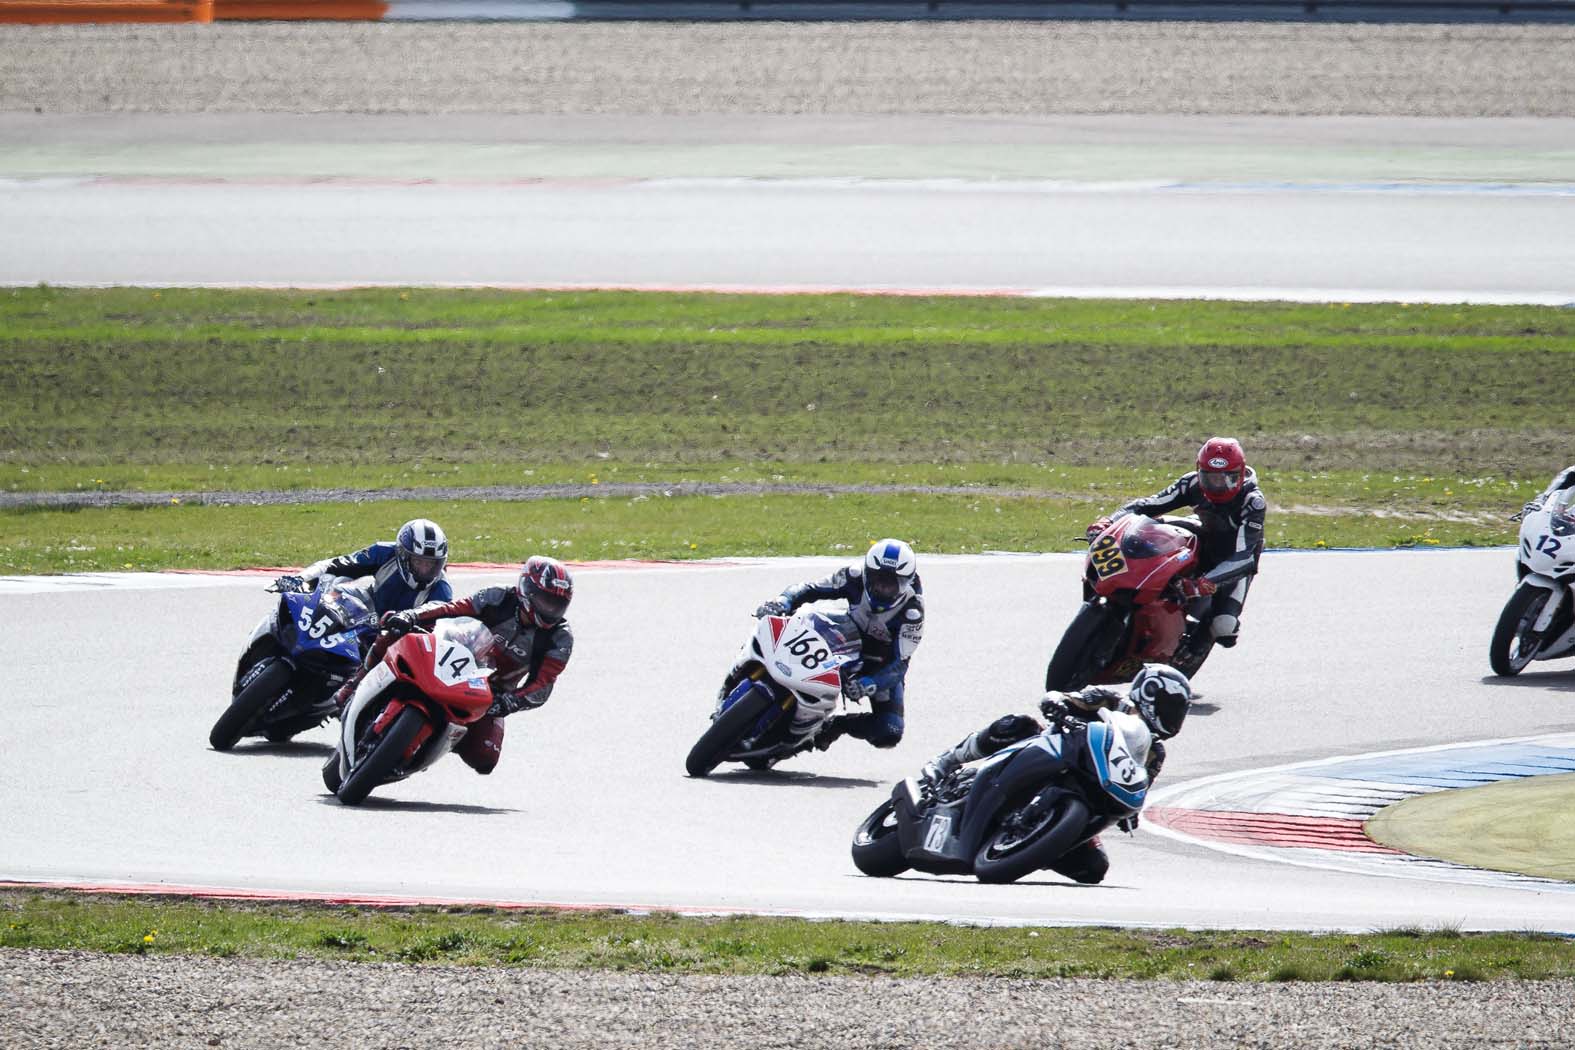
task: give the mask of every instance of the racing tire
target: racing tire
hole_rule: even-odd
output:
[[[1506,677],[1515,676],[1530,663],[1543,640],[1541,636],[1531,634],[1529,627],[1553,595],[1547,589],[1522,583],[1509,598],[1497,622],[1490,645],[1489,655],[1491,667],[1495,675]]]
[[[1049,867],[1077,845],[1088,823],[1090,814],[1086,802],[1072,795],[1060,795],[1047,812],[1030,829],[1006,828],[1004,820],[991,830],[975,857],[973,869],[977,879],[984,883],[1010,883],[1032,872]],[[1003,817],[1010,817],[1026,806],[1020,806],[1003,812]]]
[[[292,668],[283,660],[275,659],[234,696],[230,704],[210,729],[209,743],[214,750],[222,752],[230,750],[253,726],[258,717],[280,696],[288,685],[292,674]]]
[[[426,715],[418,708],[406,707],[398,716],[362,759],[353,766],[334,793],[343,805],[357,805],[364,801],[373,789],[383,783],[404,758],[410,746],[426,723]]]
[[[1108,605],[1088,601],[1079,610],[1065,631],[1048,664],[1045,685],[1045,690],[1072,691],[1088,685],[1101,667],[1093,666],[1095,651],[1108,632],[1119,624],[1119,615]]]
[[[703,778],[715,769],[764,715],[780,702],[767,688],[756,686],[716,717],[692,748],[686,759],[686,771],[690,777]]]
[[[893,819],[895,812],[895,801],[889,798],[862,822],[855,832],[851,847],[853,863],[863,874],[873,877],[893,877],[911,868],[902,851],[896,823]]]

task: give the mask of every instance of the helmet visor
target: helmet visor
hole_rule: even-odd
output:
[[[409,568],[413,576],[422,584],[429,584],[435,581],[442,571],[446,560],[442,557],[411,554],[408,559]]]
[[[893,570],[882,569],[867,573],[866,588],[874,602],[881,605],[890,605],[898,599],[902,592],[903,582],[898,573]]]
[[[533,614],[537,621],[546,624],[555,624],[563,620],[569,605],[569,598],[551,594],[531,586],[527,591],[527,601]]]
[[[1241,487],[1242,475],[1240,471],[1216,471],[1207,470],[1200,472],[1199,478],[1201,487],[1206,494],[1215,495],[1232,495]]]

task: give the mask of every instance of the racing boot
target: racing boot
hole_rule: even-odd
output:
[[[824,752],[835,742],[847,733],[850,716],[838,715],[827,719],[813,739],[813,745],[816,750]]]

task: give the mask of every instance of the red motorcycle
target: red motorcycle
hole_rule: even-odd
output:
[[[1180,581],[1198,576],[1200,523],[1188,518],[1153,518],[1133,513],[1115,520],[1092,540],[1085,564],[1084,603],[1066,630],[1049,663],[1045,689],[1068,691],[1091,685],[1129,682],[1145,662],[1168,662],[1190,676],[1198,670],[1212,645],[1212,638],[1205,646],[1182,645],[1188,626],[1186,608],[1190,599],[1182,593]]]
[[[448,753],[465,734],[470,724],[482,718],[494,700],[488,679],[495,669],[493,635],[483,623],[468,616],[439,620],[430,631],[407,634],[389,646],[380,663],[363,678],[342,714],[340,741],[322,769],[324,784],[344,805],[359,805],[375,787],[401,780],[426,768]]]

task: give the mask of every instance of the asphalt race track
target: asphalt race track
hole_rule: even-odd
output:
[[[1563,303],[1575,301],[1575,214],[1566,185],[1308,185],[1160,180],[1114,182],[818,179],[561,179],[484,184],[365,181],[44,178],[0,180],[0,227],[8,231],[0,259],[0,284],[281,285],[429,284],[527,286],[913,289],[1055,295]]]
[[[768,774],[725,772],[700,782],[683,776],[683,757],[704,726],[718,680],[751,625],[750,609],[785,584],[831,567],[829,560],[581,568],[577,575],[575,658],[548,707],[511,718],[500,769],[481,779],[454,758],[349,810],[324,793],[317,773],[331,735],[326,727],[283,747],[248,741],[228,755],[206,748],[241,643],[271,600],[258,577],[8,578],[0,581],[0,610],[9,626],[0,651],[11,685],[0,778],[0,880],[208,887],[255,891],[1003,922],[1365,929],[1406,925],[1575,931],[1575,899],[1567,884],[1468,883],[1343,873],[1231,855],[1152,832],[1110,843],[1113,871],[1102,887],[1078,887],[1051,875],[1000,888],[949,878],[864,879],[850,864],[847,841],[856,822],[929,755],[1005,711],[1031,710],[1049,650],[1074,610],[1080,561],[1074,555],[922,557],[931,620],[909,678],[909,734],[895,751],[879,752],[851,739]],[[1509,551],[1269,552],[1250,602],[1242,646],[1214,657],[1198,678],[1205,697],[1173,748],[1162,786],[1318,757],[1575,730],[1575,677],[1568,664],[1536,664],[1514,682],[1487,679],[1486,640],[1514,578]],[[462,573],[459,590],[500,579]]]

